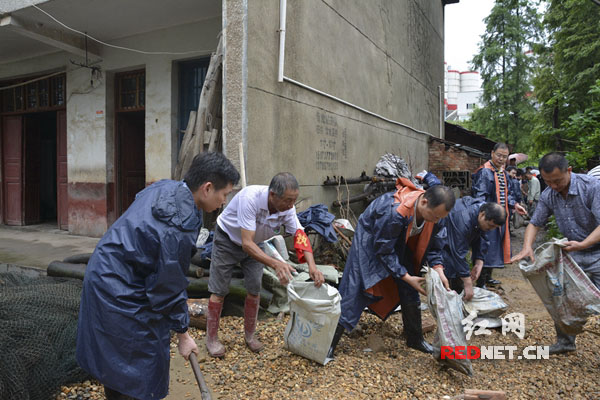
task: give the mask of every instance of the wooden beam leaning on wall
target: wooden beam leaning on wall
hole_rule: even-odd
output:
[[[180,150],[178,161],[174,174],[174,179],[181,180],[189,168],[194,157],[205,150],[205,131],[210,132],[208,143],[209,150],[216,151],[221,129],[221,118],[217,118],[222,104],[222,79],[223,45],[221,36],[216,52],[212,55],[200,96],[198,110],[197,112],[191,112]],[[215,129],[217,132],[213,140],[213,132]],[[194,118],[192,118],[192,113],[195,113]]]

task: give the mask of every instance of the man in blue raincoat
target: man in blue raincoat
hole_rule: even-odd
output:
[[[491,160],[486,162],[472,177],[472,197],[488,202],[496,202],[505,208],[507,216],[507,221],[502,227],[492,230],[488,233],[489,247],[485,258],[483,268],[476,285],[483,288],[487,284],[495,285],[501,282],[492,279],[492,270],[498,268],[504,268],[504,264],[510,263],[510,235],[506,232],[508,225],[508,218],[512,209],[522,215],[527,213],[523,207],[516,202],[516,196],[513,190],[514,188],[504,167],[509,154],[508,146],[504,143],[497,143],[491,153]]]
[[[486,202],[466,196],[457,200],[448,217],[441,221],[440,225],[446,228],[446,241],[442,249],[444,272],[450,284],[450,288],[459,293],[464,290],[464,300],[469,301],[473,295],[473,281],[477,279],[481,271],[488,245],[486,233],[505,224],[506,213],[504,208],[496,203]],[[470,271],[466,258],[468,252],[471,247],[472,251],[471,258],[474,264],[473,270]]]
[[[339,289],[341,296],[341,314],[328,356],[332,358],[336,346],[345,330],[350,331],[356,326],[366,306],[384,321],[400,304],[407,341],[407,346],[429,354],[433,352],[431,345],[425,341],[422,333],[421,316],[419,293],[426,294],[421,285],[424,279],[418,276],[424,260],[437,271],[447,287],[448,283],[443,272],[441,249],[443,245],[445,233],[438,224],[439,220],[446,217],[456,201],[449,187],[438,185],[432,186],[426,191],[416,188],[410,180],[399,178],[397,184],[397,191],[393,193],[386,193],[372,202],[360,216]]]
[[[161,399],[167,395],[169,376],[170,331],[177,332],[179,352],[187,359],[192,351],[197,353],[197,345],[187,332],[189,320],[186,289],[188,285],[186,274],[202,221],[202,210],[210,212],[222,206],[233,187],[239,180],[239,173],[227,158],[220,153],[203,153],[195,157],[183,181],[160,180],[138,193],[135,200],[122,216],[113,224],[99,242],[87,265],[83,286],[78,324],[76,357],[79,365],[104,385],[107,399]]]

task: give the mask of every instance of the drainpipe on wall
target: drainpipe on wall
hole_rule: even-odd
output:
[[[279,45],[279,55],[278,78],[278,82],[283,82],[284,78],[283,71],[284,73],[284,66],[285,44],[285,32],[286,26],[287,0],[280,0],[280,25],[279,34],[280,38]]]
[[[444,139],[444,110],[443,103],[442,90],[442,86],[438,84],[438,88],[439,118],[439,131],[440,129],[439,135],[440,139]]]

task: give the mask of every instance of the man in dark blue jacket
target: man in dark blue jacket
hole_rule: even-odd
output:
[[[444,234],[437,222],[446,217],[454,205],[455,199],[451,189],[441,185],[432,186],[426,191],[416,188],[408,179],[400,178],[397,183],[397,192],[387,193],[372,202],[359,218],[339,289],[341,296],[341,314],[328,356],[332,358],[337,344],[345,330],[350,331],[356,326],[366,306],[384,321],[401,304],[407,346],[429,354],[433,352],[432,346],[423,339],[419,293],[426,294],[421,285],[425,278],[419,277],[421,267],[425,261],[437,271],[447,287],[448,283],[443,273],[441,249],[444,239]]]
[[[186,288],[188,284],[186,274],[202,221],[202,210],[210,212],[222,206],[233,187],[239,180],[239,173],[227,158],[220,153],[204,153],[195,157],[183,181],[164,180],[157,182],[138,193],[136,199],[126,211],[110,228],[99,242],[87,266],[84,279],[78,324],[76,357],[79,365],[102,383],[108,400],[143,399],[162,399],[168,394],[169,372],[170,330],[177,332],[179,352],[187,359],[192,352],[197,352],[197,345],[187,332],[189,321]]]
[[[486,233],[505,224],[506,213],[504,208],[497,203],[491,202],[484,202],[467,196],[457,200],[448,217],[441,221],[440,225],[446,227],[446,241],[442,249],[444,272],[450,283],[450,288],[460,293],[464,289],[464,300],[469,301],[473,295],[473,280],[477,280],[481,272],[488,245]],[[466,257],[470,247],[472,251],[471,258],[475,264],[471,272]]]
[[[521,215],[526,215],[526,210],[516,202],[514,188],[504,167],[509,154],[508,146],[504,143],[497,143],[491,153],[491,158],[472,175],[472,197],[488,202],[496,202],[505,208],[508,223],[509,212],[513,209]],[[478,287],[483,287],[487,284],[497,285],[499,281],[492,279],[492,270],[498,268],[504,268],[504,264],[510,263],[511,254],[510,243],[510,235],[505,231],[509,224],[505,223],[505,225],[488,233],[489,244],[482,271],[477,283]]]

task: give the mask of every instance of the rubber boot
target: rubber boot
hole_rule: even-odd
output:
[[[327,358],[333,359],[334,357],[334,352],[340,339],[343,334],[345,330],[345,329],[342,325],[338,323],[338,324],[335,331],[330,348],[327,355]]]
[[[501,281],[497,280],[492,278],[493,269],[492,268],[488,268],[489,272],[489,275],[487,281],[485,282],[487,285],[496,286],[501,284]]]
[[[433,354],[433,348],[424,338],[422,331],[422,326],[421,311],[418,303],[401,304],[401,309],[405,335],[406,335],[406,342],[407,346],[425,353]]]
[[[491,277],[491,269],[486,267],[483,267],[481,271],[480,275],[476,282],[476,286],[480,288],[487,289],[485,284]]]
[[[572,352],[576,350],[575,336],[568,335],[563,332],[557,324],[555,324],[555,327],[557,339],[556,343],[552,344],[549,348],[549,354],[559,354],[568,352]]]
[[[223,305],[223,303],[209,301],[207,317],[206,340],[206,346],[209,354],[213,357],[223,357],[225,353],[225,348],[218,340],[219,321]]]
[[[254,352],[259,352],[263,349],[263,344],[255,338],[254,334],[256,329],[258,310],[259,309],[260,297],[254,297],[246,296],[245,302],[244,315],[244,326],[245,340],[248,347]]]

